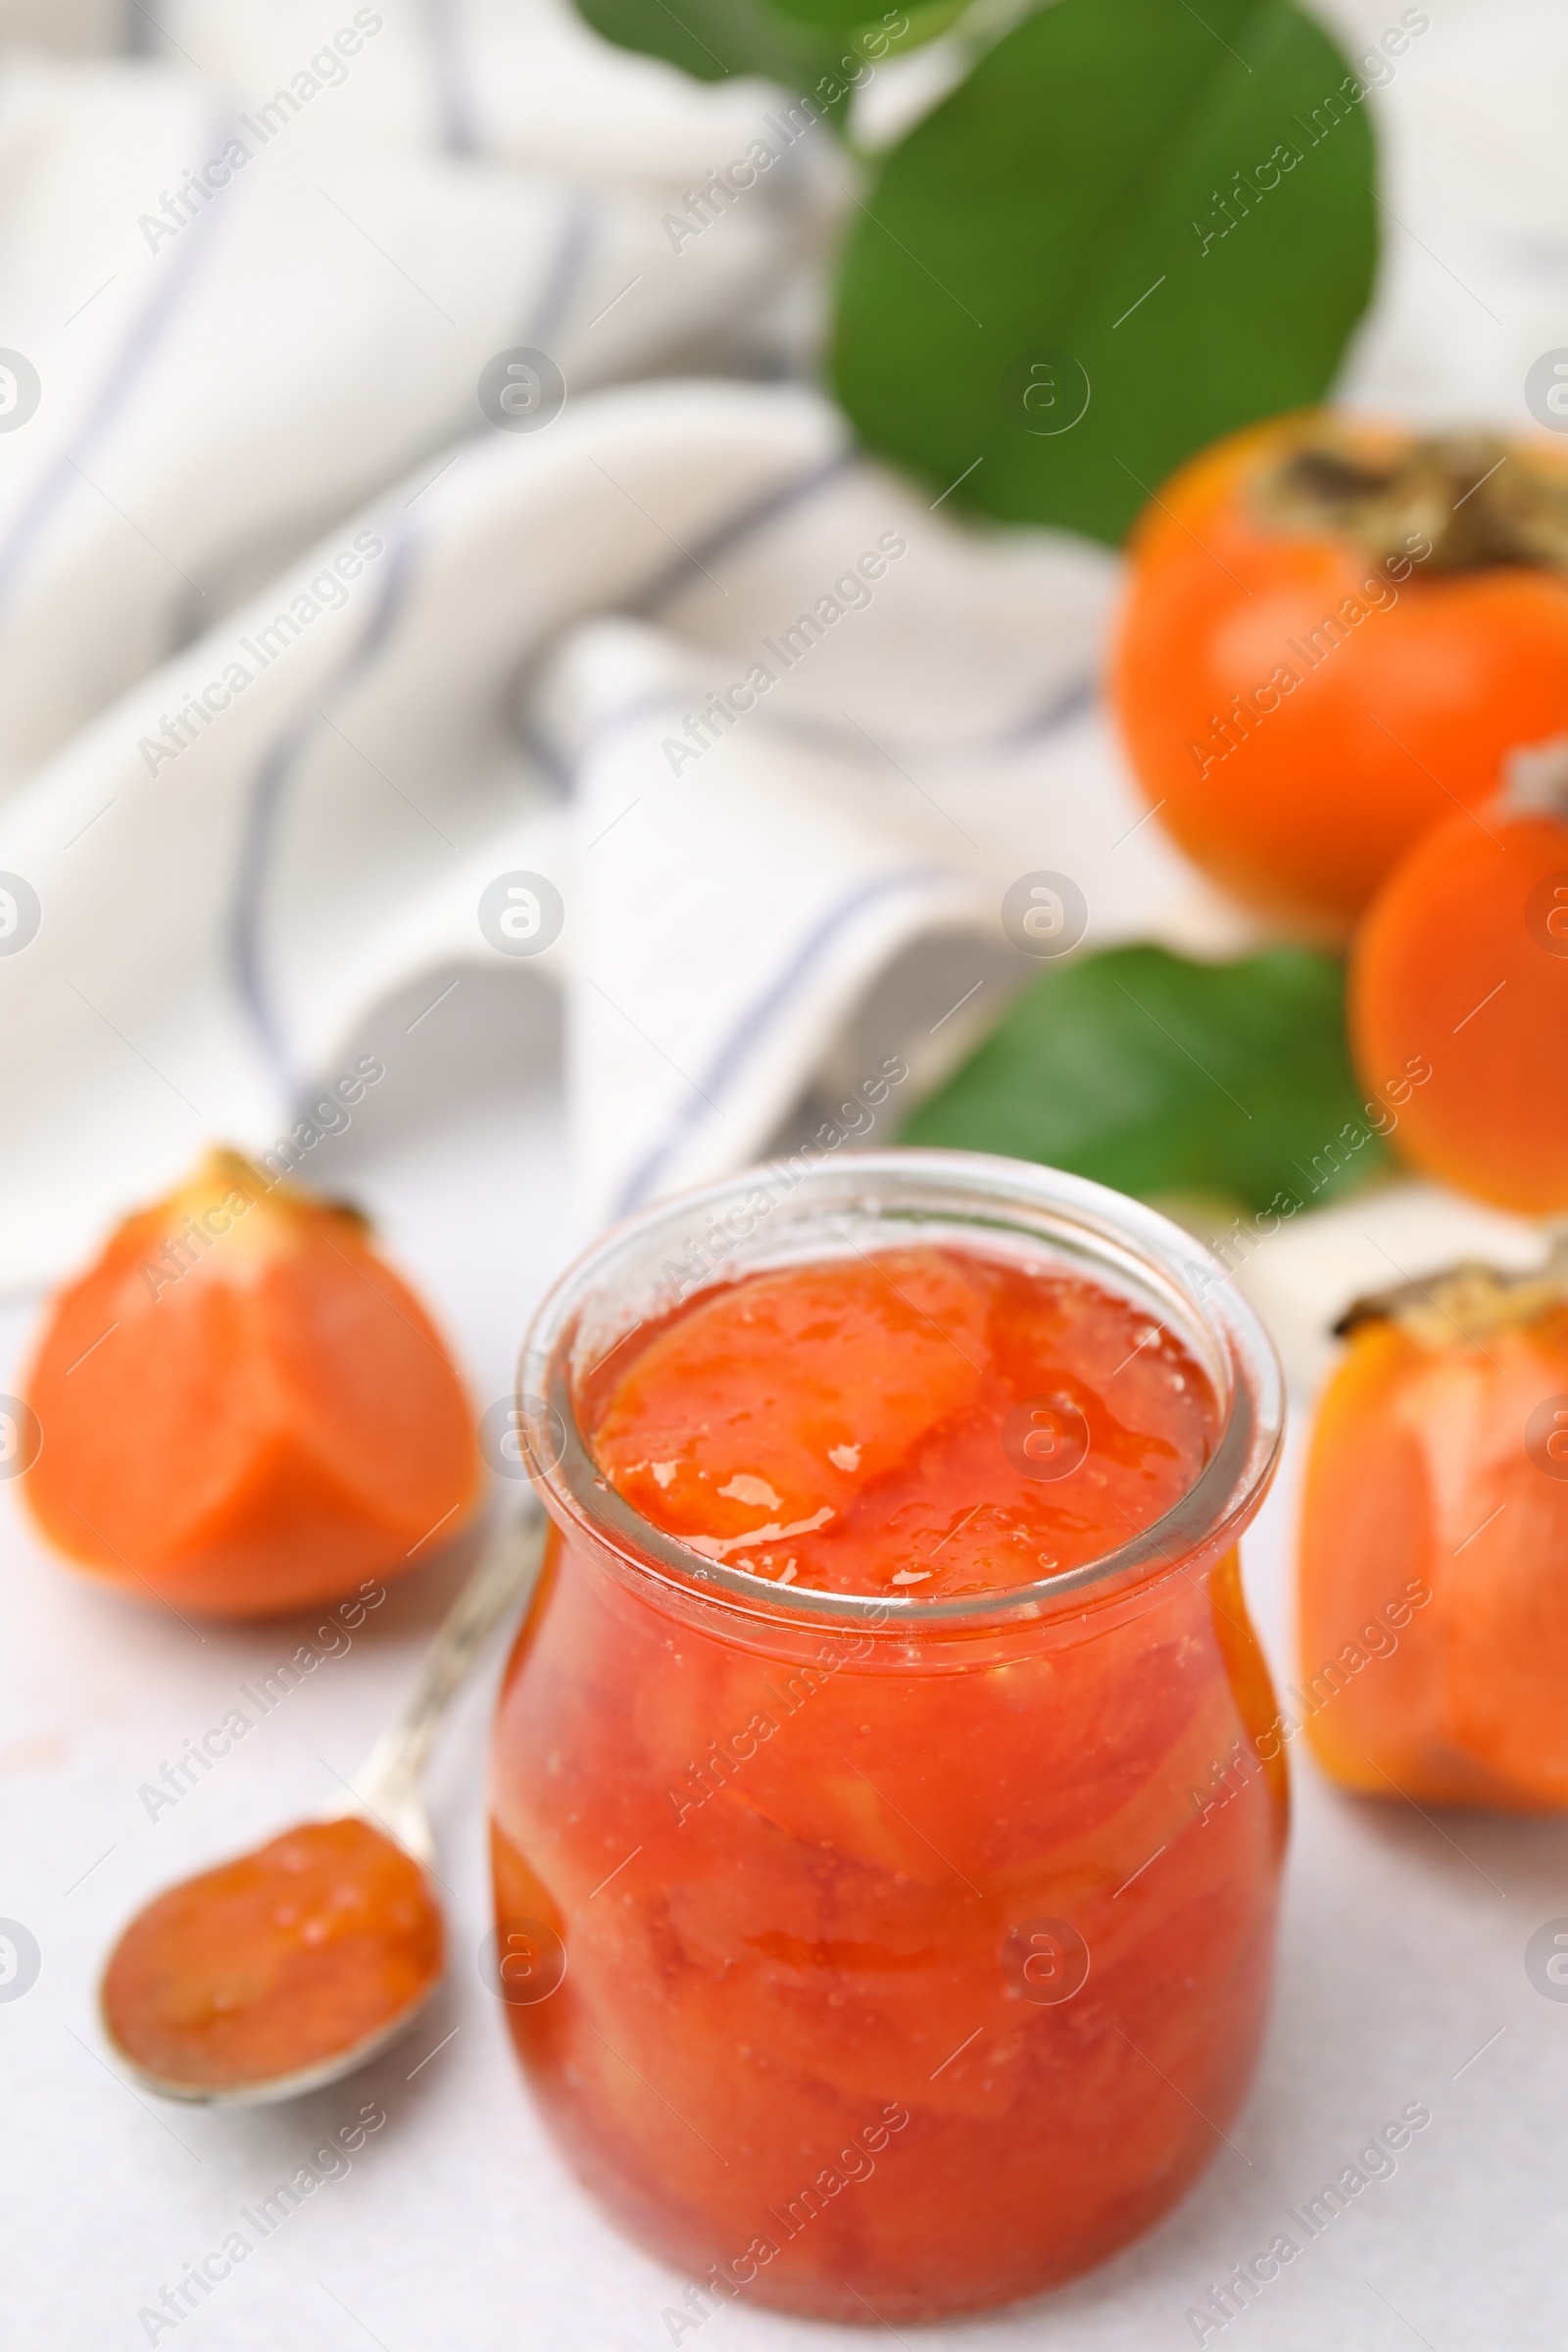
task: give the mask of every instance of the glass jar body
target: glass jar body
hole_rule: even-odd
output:
[[[508,2021],[543,2110],[575,2172],[643,2244],[711,2289],[828,2318],[920,2319],[1024,2296],[1098,2263],[1154,2222],[1208,2160],[1246,2092],[1265,2016],[1284,1823],[1284,1760],[1257,1760],[1275,1705],[1241,1597],[1234,1556],[1061,1625],[1016,1627],[978,1663],[955,1641],[904,1642],[890,1658],[871,1634],[827,1625],[797,1653],[758,1647],[635,1591],[584,1545],[560,1543],[508,1670],[495,1736],[493,1832],[498,1923],[529,1953],[559,1936],[564,1975],[523,1960]]]
[[[680,2318],[736,2295],[829,2319],[919,2320],[1022,2298],[1101,2262],[1165,2213],[1209,2159],[1246,2092],[1265,2017],[1285,1824],[1285,1769],[1272,1690],[1241,1595],[1236,1549],[1277,1459],[1283,1402],[1272,1350],[1218,1267],[1173,1225],[1103,1188],[1047,1169],[962,1153],[891,1152],[758,1170],[647,1213],[601,1242],[539,1308],[519,1380],[535,1471],[555,1523],[545,1570],[504,1678],[491,1765],[499,1990],[542,2112],[579,2177],[635,2237],[697,2282]],[[605,1479],[580,1425],[619,1348],[709,1287],[757,1269],[923,1242],[1038,1261],[1120,1291],[1183,1339],[1216,1399],[1213,1448],[1177,1505],[1086,1564],[1028,1585],[937,1597],[784,1588],[685,1547],[641,1518]]]

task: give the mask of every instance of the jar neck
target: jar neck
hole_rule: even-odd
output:
[[[1234,1555],[1234,1548],[1192,1558],[1160,1560],[1115,1584],[1024,1610],[969,1611],[957,1619],[934,1619],[930,1608],[906,1614],[885,1596],[863,1595],[864,1613],[853,1620],[818,1612],[809,1603],[844,1597],[807,1591],[790,1612],[768,1608],[769,1586],[760,1596],[740,1598],[705,1583],[699,1573],[684,1582],[583,1524],[564,1525],[558,1518],[547,1576],[587,1582],[599,1607],[646,1627],[651,1618],[662,1621],[675,1640],[687,1635],[789,1668],[806,1667],[818,1674],[948,1676],[1060,1654],[1141,1624],[1157,1627],[1209,1614],[1211,1584]]]

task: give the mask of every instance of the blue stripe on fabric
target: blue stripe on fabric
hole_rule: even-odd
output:
[[[544,350],[563,324],[580,283],[597,225],[597,207],[591,196],[579,191],[569,202],[553,263],[523,332],[527,345]]]
[[[98,395],[78,430],[23,508],[0,551],[0,609],[14,588],[21,565],[48,515],[70,489],[83,488],[100,495],[77,467],[124,403],[137,377],[170,325],[209,246],[212,206],[193,220],[149,301],[135,318]],[[220,139],[227,134],[220,124],[217,136]]]
[[[1098,701],[1099,682],[1097,673],[1085,670],[1066,682],[1031,711],[1000,730],[906,742],[894,736],[891,748],[910,760],[969,759],[981,754],[1000,754],[1022,749],[1047,737],[1091,710]],[[759,704],[756,713],[765,731],[794,735],[816,743],[860,753],[861,758],[887,750],[884,742],[804,713],[795,713]]]
[[[883,898],[948,881],[951,877],[938,867],[921,867],[882,876],[858,886],[849,897],[822,916],[799,944],[786,966],[742,1015],[717,1050],[705,1072],[698,1095],[685,1103],[664,1138],[644,1157],[621,1192],[614,1213],[624,1215],[646,1199],[682,1143],[704,1120],[711,1105],[703,1098],[719,1094],[729,1085],[747,1057],[837,938],[863,909]]]
[[[444,146],[449,153],[472,156],[480,151],[470,79],[466,68],[466,45],[457,19],[455,0],[424,0],[423,16],[434,67]]]
[[[284,1091],[294,1100],[305,1083],[291,1056],[267,981],[261,936],[268,881],[276,848],[287,787],[304,754],[325,725],[318,705],[341,697],[355,677],[372,662],[385,645],[403,604],[413,566],[414,543],[402,536],[393,545],[377,600],[359,642],[327,677],[309,706],[291,714],[259,764],[253,780],[236,874],[235,895],[229,920],[230,957],[237,989]]]
[[[652,578],[605,608],[600,617],[650,618],[663,599],[687,584],[696,559],[729,551],[777,516],[805,504],[848,467],[851,453],[842,453],[768,492],[752,496],[699,540],[692,556],[682,556],[669,564],[662,563]],[[531,714],[520,717],[515,728],[519,739],[561,788],[569,787],[582,760],[608,734],[632,717],[663,706],[674,699],[656,690],[598,725],[570,762],[546,737]]]
[[[297,711],[283,728],[256,770],[241,848],[230,925],[230,957],[238,991],[281,1085],[297,1097],[305,1081],[293,1062],[267,980],[261,936],[266,893],[288,783],[320,725],[315,709]],[[538,345],[559,326],[576,290],[593,238],[595,219],[593,203],[579,193],[569,205],[551,268],[523,331]],[[400,529],[376,605],[360,643],[323,687],[320,700],[342,692],[383,648],[402,611],[413,566],[413,543]]]
[[[908,742],[893,737],[892,749],[909,760],[970,760],[983,753],[997,754],[1024,748],[1047,737],[1094,709],[1099,699],[1099,676],[1087,671],[1067,680],[1054,694],[1017,721],[998,731]],[[776,710],[760,702],[743,715],[760,732],[797,738],[813,746],[851,753],[864,760],[887,750],[885,743],[814,715]],[[582,746],[578,763],[621,730],[662,713],[673,713],[700,700],[700,691],[660,686],[645,691],[602,719]],[[532,740],[529,747],[561,776],[566,772],[553,748]]]
[[[630,599],[622,600],[617,609],[630,616],[648,617],[659,606],[690,584],[702,565],[726,554],[769,521],[802,506],[849,471],[855,461],[854,453],[845,449],[775,489],[752,497],[731,515],[699,538],[694,549],[662,565],[651,580]]]
[[[521,332],[524,342],[540,347],[556,329],[577,289],[595,226],[593,203],[579,195],[568,205],[550,268]],[[190,595],[182,598],[174,625],[173,650],[181,651],[207,633],[210,623]],[[223,571],[242,571],[251,565],[258,544],[255,535],[235,541],[214,561],[210,576],[220,580]],[[406,475],[441,451],[453,447],[454,435],[444,434],[414,458],[396,462]],[[459,455],[496,429],[480,420],[455,435]],[[299,534],[300,545],[319,537],[323,522],[318,512],[312,512]],[[289,546],[276,560],[285,568],[294,562],[296,550]]]

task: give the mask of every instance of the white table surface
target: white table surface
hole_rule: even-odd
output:
[[[449,1981],[416,2034],[356,2079],[282,2109],[218,2114],[144,2101],[105,2062],[92,1993],[105,1947],[125,1916],[156,1889],[326,1805],[399,1697],[458,1574],[452,1562],[395,1588],[345,1656],[327,1662],[173,1808],[149,1821],[136,1789],[301,1638],[291,1621],[195,1634],[171,1615],[104,1595],[48,1559],[0,1486],[4,1698],[0,1719],[0,1912],[28,1926],[42,1949],[41,1976],[25,1997],[0,2004],[5,2343],[97,2352],[148,2341],[137,2314],[368,2098],[380,2102],[387,2125],[162,2342],[188,2351],[464,2352],[659,2352],[680,2282],[618,2238],[561,2167],[536,2122],[475,1955],[488,1922],[481,1806],[485,1735],[500,1654],[463,1704],[440,1756],[434,1788],[455,1956]],[[1257,2352],[1378,2352],[1422,2340],[1436,2352],[1527,2352],[1568,2341],[1568,2199],[1563,2195],[1568,2010],[1532,1989],[1522,1960],[1531,1932],[1568,1907],[1568,1823],[1443,1815],[1348,1800],[1326,1787],[1298,1745],[1282,1959],[1267,2048],[1250,2102],[1198,2188],[1150,2237],[1089,2278],[1037,2305],[906,2335],[925,2345],[1117,2352],[1193,2344],[1188,2306],[1289,2225],[1285,2219],[1410,2101],[1426,2102],[1432,2124],[1222,2337]],[[403,1042],[388,1098],[334,1146],[320,1177],[358,1194],[453,1336],[481,1403],[507,1393],[514,1350],[537,1292],[573,1244],[553,1031],[533,997],[469,982]],[[1247,1548],[1248,1589],[1277,1672],[1289,1676],[1287,1562],[1298,1446]],[[701,2328],[702,2352],[820,2346],[852,2333],[727,2305]],[[14,1390],[37,1308],[22,1301],[0,1312],[0,1391]],[[392,1036],[415,1012],[395,1005],[377,1021]]]

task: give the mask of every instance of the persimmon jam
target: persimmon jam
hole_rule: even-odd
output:
[[[443,1921],[423,1871],[410,1854],[366,1822],[347,1818],[298,1826],[255,1851],[180,1884],[146,1905],[122,1935],[106,1968],[101,2004],[112,2040],[142,2074],[192,2094],[237,2092],[325,2064],[388,2032],[433,1986],[443,1968]]]
[[[1209,1382],[1175,1335],[1133,1302],[1075,1275],[936,1247],[765,1271],[704,1296],[616,1354],[613,1390],[590,1403],[592,1451],[617,1490],[653,1524],[708,1556],[802,1588],[938,1598],[1035,1582],[1102,1555],[1161,1515],[1188,1491],[1208,1453],[1218,1414]]]
[[[672,2287],[666,2324],[734,2297],[841,2320],[916,2320],[1024,2297],[1100,2262],[1165,2213],[1217,2150],[1247,2088],[1264,2020],[1285,1816],[1284,1761],[1258,1752],[1275,1705],[1242,1597],[1234,1548],[1157,1547],[1147,1569],[1050,1595],[1047,1580],[1091,1566],[1166,1517],[1216,1455],[1227,1409],[1191,1346],[1149,1307],[1060,1257],[1006,1254],[939,1240],[743,1272],[630,1331],[576,1388],[576,1419],[604,1484],[693,1556],[690,1580],[629,1554],[624,1526],[546,1489],[559,1525],[498,1704],[492,1801],[498,1941],[516,1961],[498,1988],[542,2111],[577,2173],[630,2231],[702,2288],[697,2307]]]

